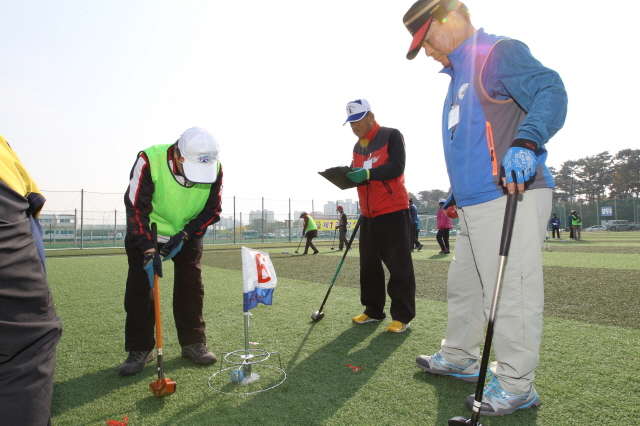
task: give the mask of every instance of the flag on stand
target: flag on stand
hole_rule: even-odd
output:
[[[245,313],[260,303],[267,305],[272,305],[272,299],[273,291],[277,283],[276,274],[268,253],[250,249],[242,246],[243,280],[244,300],[243,307]]]

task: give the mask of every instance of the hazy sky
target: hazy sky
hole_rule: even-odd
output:
[[[440,116],[449,77],[438,73],[440,66],[422,53],[412,62],[404,59],[411,39],[401,19],[414,0],[327,0],[320,2],[294,0],[198,1],[125,0],[85,1],[2,0],[0,8],[0,130],[43,190],[124,192],[138,151],[155,144],[174,142],[187,127],[204,126],[217,136],[220,144],[226,197],[329,200],[358,197],[354,189],[342,192],[316,173],[322,169],[349,164],[355,138],[348,125],[343,127],[346,102],[366,97],[381,125],[397,128],[404,134],[408,158],[405,173],[408,190],[449,189],[440,140]],[[640,91],[633,79],[638,33],[634,19],[640,11],[640,4],[629,0],[609,3],[604,9],[588,2],[545,0],[530,2],[507,0],[468,0],[474,25],[489,32],[521,39],[543,64],[561,73],[569,95],[569,112],[565,126],[549,143],[549,165],[559,167],[563,162],[608,150],[612,154],[624,148],[639,148],[635,127]]]

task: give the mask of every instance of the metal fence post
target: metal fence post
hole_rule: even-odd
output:
[[[85,190],[81,189],[81,199],[80,206],[81,204],[80,221],[80,249],[83,249],[83,242],[84,238],[83,237],[84,217],[84,209],[83,205],[84,201],[84,191]]]
[[[289,229],[288,236],[289,242],[291,242],[292,232],[291,210],[291,198],[289,198],[288,221],[289,225]]]
[[[236,244],[236,198],[234,195],[233,200],[233,243]]]

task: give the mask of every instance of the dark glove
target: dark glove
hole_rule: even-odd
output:
[[[335,229],[337,230],[340,229],[340,225],[336,225]]]
[[[146,272],[147,273],[150,285],[153,289],[154,283],[154,273],[161,277],[163,276],[162,271],[162,262],[160,256],[158,252],[154,250],[155,251],[149,251],[144,253],[143,267]]]
[[[523,183],[527,181],[535,175],[538,163],[535,151],[538,148],[534,142],[523,139],[517,139],[507,151],[503,159],[502,164],[505,170],[506,183],[513,183],[512,171],[516,173],[516,183]]]
[[[302,237],[305,237],[306,235],[306,234],[304,231],[302,234]]]
[[[443,210],[445,210],[449,207],[456,204],[455,198],[452,192],[447,198],[445,201],[445,202],[442,207]]]
[[[181,249],[183,245],[184,241],[188,241],[188,235],[185,231],[181,231],[169,239],[160,250],[161,254],[164,256],[163,261],[169,260],[177,254]]]
[[[369,179],[370,175],[368,169],[359,168],[355,168],[354,171],[347,173],[347,177],[351,180],[356,183],[360,183],[365,181]]]

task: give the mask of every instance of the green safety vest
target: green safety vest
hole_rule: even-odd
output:
[[[577,225],[581,225],[581,218],[578,216],[571,215],[572,223],[572,225],[577,226]]]
[[[307,233],[313,230],[317,230],[317,226],[314,220],[311,216],[308,215],[309,220],[308,221],[307,228],[305,229],[305,233]]]
[[[212,184],[195,184],[191,187],[186,187],[177,182],[167,164],[167,151],[172,144],[154,145],[144,151],[149,161],[152,181],[155,187],[152,199],[153,210],[149,217],[151,223],[156,222],[158,235],[171,237],[183,230],[185,226],[201,212],[204,207],[209,196]],[[220,162],[217,161],[217,172],[220,172]]]

